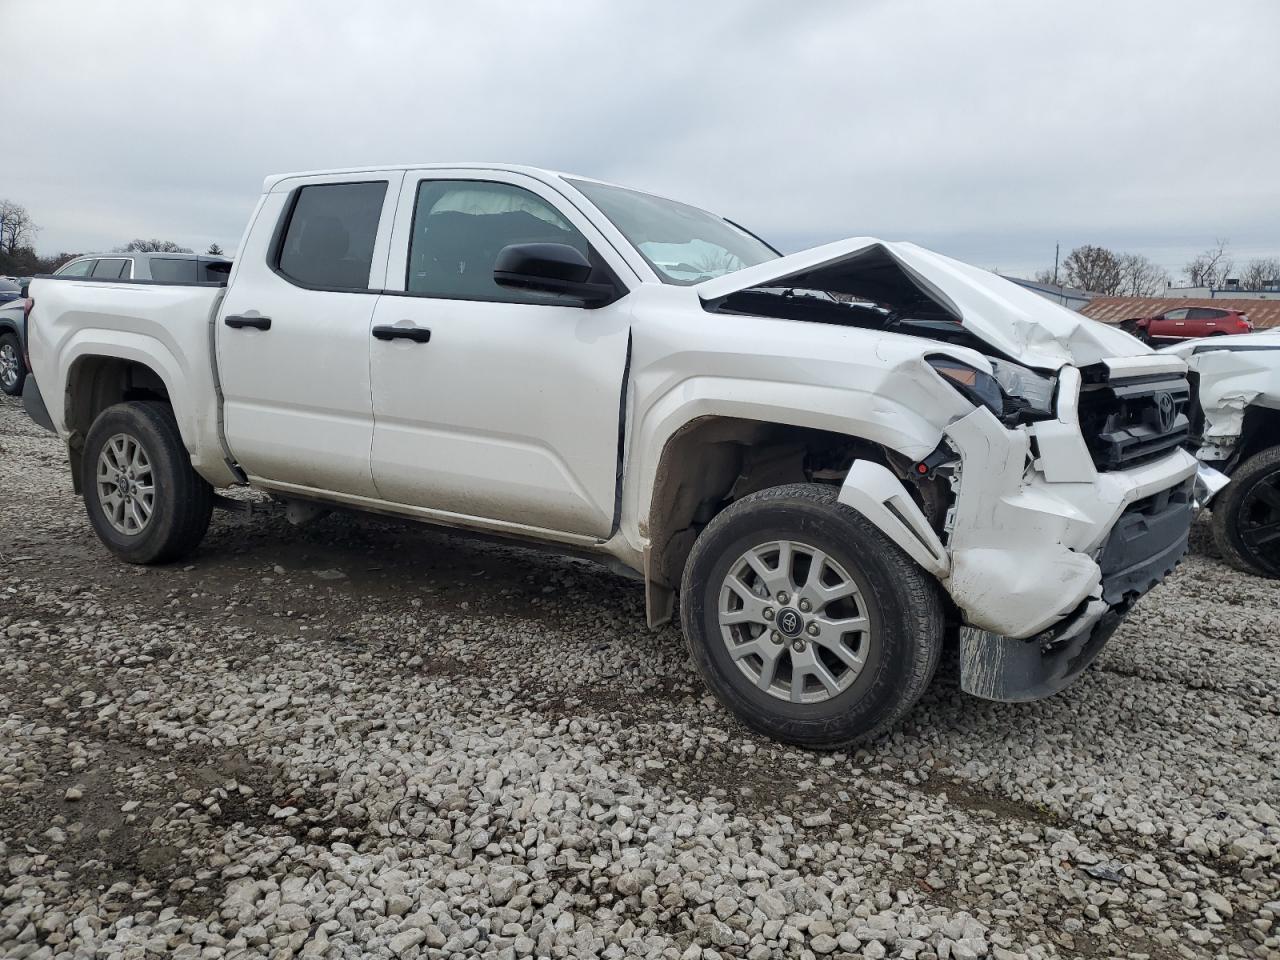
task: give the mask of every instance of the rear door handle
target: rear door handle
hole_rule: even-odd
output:
[[[431,338],[431,332],[428,328],[387,325],[380,325],[372,327],[372,334],[376,339],[387,341],[398,339],[407,339],[417,343],[428,343]]]
[[[229,315],[224,318],[224,323],[229,327],[237,329],[246,328],[252,328],[265,331],[271,328],[271,318],[263,316]]]

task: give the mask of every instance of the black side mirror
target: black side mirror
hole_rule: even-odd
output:
[[[493,273],[494,280],[499,286],[536,291],[573,297],[587,306],[600,306],[615,300],[618,293],[612,284],[589,282],[592,268],[586,257],[576,248],[567,244],[541,242],[509,245],[500,251],[496,260]]]
[[[20,296],[25,299],[29,297],[29,292],[30,282],[28,281],[21,284],[20,289]]]

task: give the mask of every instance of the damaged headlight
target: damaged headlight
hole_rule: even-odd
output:
[[[989,358],[995,378],[1008,400],[1012,401],[1013,411],[1007,408],[1011,405],[1006,402],[1006,412],[1021,416],[1030,415],[1028,419],[1046,419],[1054,416],[1054,400],[1056,389],[1056,379],[1007,361]]]
[[[992,374],[946,356],[933,355],[926,358],[927,362],[944,378],[971,401],[986,407],[1002,421],[1008,423],[1049,418],[1053,416],[1054,396],[1056,385],[1055,379],[1010,362],[991,358]]]

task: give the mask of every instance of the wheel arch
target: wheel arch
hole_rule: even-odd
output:
[[[654,465],[648,489],[647,507],[639,518],[646,542],[644,553],[647,616],[651,627],[670,620],[684,564],[701,529],[729,504],[765,488],[799,482],[824,482],[841,489],[855,462],[876,466],[886,479],[902,478],[919,526],[939,530],[950,493],[941,480],[911,483],[910,465],[936,447],[941,437],[899,436],[892,445],[861,433],[839,431],[782,420],[764,420],[722,413],[695,415],[668,434]],[[857,508],[858,504],[841,495],[841,499]],[[867,517],[879,527],[879,517]],[[899,531],[884,531],[894,539]]]

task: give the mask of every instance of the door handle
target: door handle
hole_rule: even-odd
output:
[[[237,329],[246,328],[252,328],[265,331],[271,328],[271,318],[262,316],[228,315],[223,319],[226,326]]]
[[[397,339],[407,339],[417,343],[428,343],[431,338],[431,332],[429,328],[397,326],[393,325],[379,325],[372,328],[372,334],[374,338],[385,341]]]

